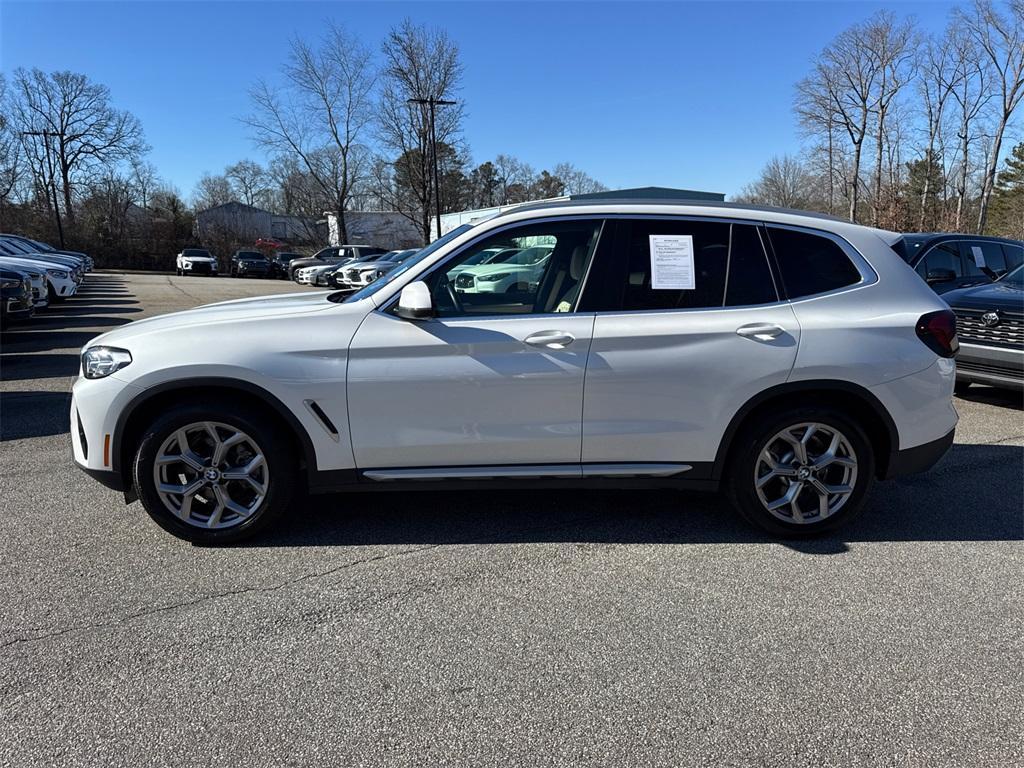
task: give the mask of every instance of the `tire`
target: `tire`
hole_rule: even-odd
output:
[[[965,395],[969,390],[971,386],[972,382],[968,380],[956,380],[954,387],[954,393],[959,396]]]
[[[209,403],[188,405],[173,409],[156,419],[143,433],[133,461],[132,476],[139,497],[146,511],[159,526],[176,537],[198,544],[214,545],[236,542],[268,529],[282,517],[297,487],[298,469],[287,434],[256,409],[222,400]],[[230,442],[232,435],[241,435],[243,439],[225,449],[214,480],[209,474],[214,448],[210,427],[215,430],[222,444]],[[157,465],[157,457],[181,455],[179,432],[183,430],[192,456],[191,462],[167,462]],[[158,491],[158,475],[162,477],[165,487],[192,488],[189,494]],[[233,472],[237,477],[220,477],[220,472]],[[207,527],[208,521],[216,516],[215,527]]]
[[[826,406],[807,406],[761,415],[737,434],[725,477],[725,492],[731,504],[746,521],[779,537],[808,537],[836,529],[855,519],[862,511],[875,474],[874,450],[862,428],[839,410]],[[789,441],[778,436],[784,432],[801,442],[806,441],[807,462],[801,463]],[[815,459],[825,460],[837,434],[841,437],[834,455],[838,457],[816,471],[810,468]],[[786,503],[773,513],[767,508],[769,503],[776,503],[791,495],[795,496],[796,504]],[[850,492],[822,493],[829,488],[848,488]],[[776,470],[764,459],[765,454],[775,462]],[[789,489],[798,482],[802,484],[795,494]],[[758,490],[756,478],[762,479],[765,484]],[[827,515],[821,515],[824,496]],[[811,435],[807,435],[808,424],[812,426]]]

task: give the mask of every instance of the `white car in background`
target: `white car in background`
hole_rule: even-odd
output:
[[[24,273],[29,277],[32,292],[33,308],[38,309],[44,308],[49,305],[48,285],[45,267],[40,265],[30,266],[23,261],[0,256],[0,268],[12,269]]]
[[[317,274],[332,271],[337,268],[338,264],[327,264],[325,265],[317,265],[301,268],[295,271],[295,282],[304,285],[313,285]]]
[[[186,248],[176,256],[176,275],[180,276],[201,274],[212,276],[218,276],[218,261],[207,249],[193,248]]]
[[[457,291],[465,293],[503,293],[528,291],[535,285],[544,271],[547,260],[551,253],[553,246],[534,246],[518,250],[506,259],[502,260],[500,253],[491,261],[460,271],[454,278],[454,286]]]

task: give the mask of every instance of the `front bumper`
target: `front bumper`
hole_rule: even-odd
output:
[[[203,262],[193,262],[191,263],[184,263],[182,266],[182,271],[194,274],[217,274],[217,267],[211,263]]]
[[[956,359],[956,381],[965,381],[1007,388],[1024,389],[1024,349],[1017,349],[1009,347],[1000,347],[961,342]]]

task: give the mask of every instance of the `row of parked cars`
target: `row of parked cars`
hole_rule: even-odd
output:
[[[93,269],[93,260],[84,253],[58,249],[49,244],[14,234],[0,234],[0,319],[5,327],[11,322],[27,319],[50,304],[64,301],[75,294],[85,274]]]

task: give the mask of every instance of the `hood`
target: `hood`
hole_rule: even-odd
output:
[[[208,256],[184,256],[184,254],[181,258],[188,261],[195,262],[217,262],[216,258]]]
[[[325,291],[313,293],[291,293],[255,298],[248,298],[210,304],[187,310],[134,321],[95,338],[86,346],[107,345],[118,346],[138,337],[166,331],[177,332],[184,328],[230,322],[258,320],[326,310],[338,306],[325,298],[332,292]]]
[[[1024,290],[1007,283],[996,282],[983,285],[946,292],[941,296],[951,308],[958,308],[988,310],[993,309],[1004,309],[1017,312],[1024,312]]]

